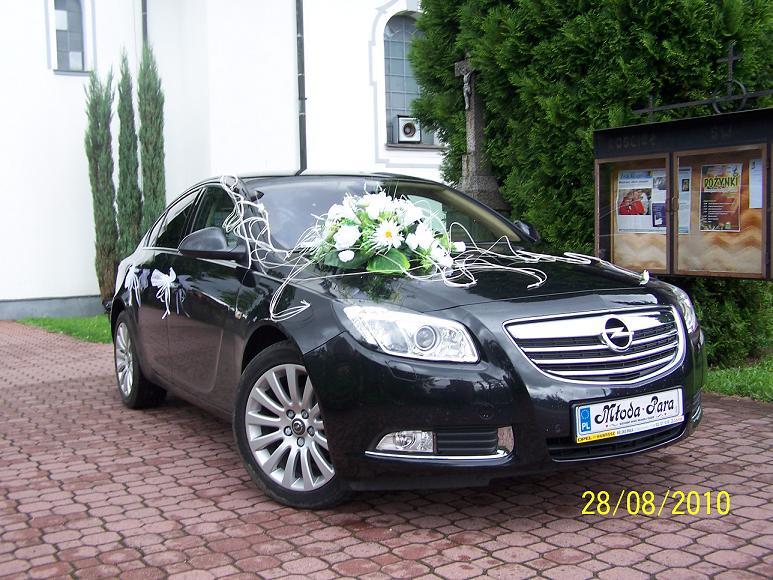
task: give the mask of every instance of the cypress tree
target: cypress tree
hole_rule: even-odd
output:
[[[85,148],[88,161],[95,229],[95,266],[102,302],[111,300],[114,290],[116,261],[116,241],[117,235],[115,210],[114,206],[115,194],[113,175],[112,139],[110,125],[112,114],[113,91],[112,86],[112,71],[108,75],[106,82],[102,83],[93,71],[86,91],[87,128],[85,138]]]
[[[142,217],[142,230],[147,231],[166,206],[166,191],[165,187],[163,117],[164,97],[154,55],[150,47],[145,44],[138,75],[138,95],[140,126],[139,137],[141,161],[143,200]]]
[[[126,257],[134,250],[141,237],[142,207],[142,196],[138,181],[138,145],[135,127],[135,115],[133,103],[133,86],[126,53],[124,50],[122,57],[118,90],[118,113],[120,129],[119,136],[119,176],[117,198],[119,236],[117,246],[117,254],[119,258]]]
[[[477,72],[475,87],[485,104],[486,151],[514,215],[534,223],[554,250],[592,251],[594,208],[593,130],[642,122],[631,110],[647,104],[648,95],[655,96],[655,105],[708,98],[717,88],[723,91],[727,65],[715,62],[726,55],[727,44],[732,40],[744,58],[736,64],[736,76],[752,91],[773,87],[773,11],[769,0],[580,0],[572,3],[562,0],[423,0],[417,27],[424,35],[414,39],[410,57],[422,92],[413,109],[426,127],[437,128],[448,145],[442,171],[447,181],[459,181],[462,155],[465,151],[464,114],[461,80],[454,77],[453,63],[468,54]],[[726,364],[738,363],[760,351],[771,338],[770,290],[765,283],[698,279],[684,284],[703,313],[711,362]],[[699,110],[684,109],[660,114],[657,120],[711,114],[709,107]]]

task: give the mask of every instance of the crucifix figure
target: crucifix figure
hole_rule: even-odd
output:
[[[465,105],[465,110],[470,110],[470,100],[472,93],[471,85],[472,79],[472,72],[473,71],[469,70],[463,74],[463,93]]]
[[[462,160],[462,177],[459,184],[459,188],[470,196],[502,213],[509,213],[509,208],[499,192],[498,185],[483,151],[484,135],[484,108],[482,100],[475,90],[475,71],[472,67],[468,58],[455,63],[455,76],[463,78],[463,92],[466,115],[466,133],[467,151]]]

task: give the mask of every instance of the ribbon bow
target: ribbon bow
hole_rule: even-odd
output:
[[[156,294],[156,298],[164,303],[165,307],[165,312],[161,319],[165,319],[170,313],[169,305],[170,307],[171,292],[176,276],[175,271],[171,267],[168,275],[163,273],[156,269],[155,268],[151,276],[151,284],[159,289]]]
[[[138,275],[140,268],[136,267],[132,262],[128,268],[125,279],[124,286],[129,291],[129,306],[131,306],[133,302],[133,297],[136,298],[137,304],[139,306],[141,305],[140,290],[141,292],[140,281]]]

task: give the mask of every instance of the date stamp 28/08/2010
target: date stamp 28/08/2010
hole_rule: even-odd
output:
[[[701,514],[710,515],[716,514],[721,515],[729,515],[731,508],[731,498],[728,491],[710,491],[700,492],[693,490],[689,491],[673,490],[669,488],[659,498],[653,491],[640,491],[623,489],[614,497],[607,491],[594,491],[588,490],[582,493],[584,504],[581,514],[586,515],[600,515],[613,517],[618,514],[641,515],[659,517],[663,515],[672,516],[687,515],[696,516]]]

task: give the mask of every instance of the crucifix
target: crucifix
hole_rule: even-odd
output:
[[[497,183],[484,152],[484,106],[482,100],[475,90],[475,71],[468,58],[455,63],[455,77],[462,77],[466,119],[466,135],[467,151],[462,160],[462,177],[459,184],[459,188],[470,196],[502,213],[509,212],[507,204],[501,196]]]

